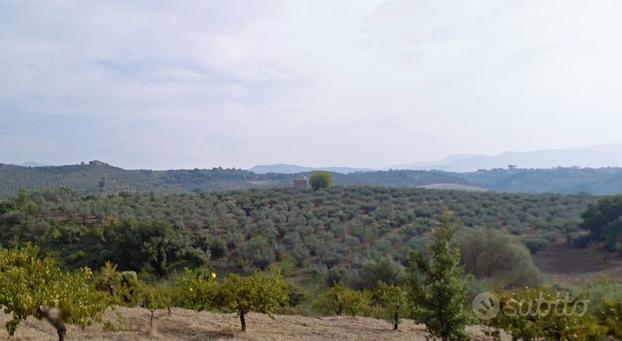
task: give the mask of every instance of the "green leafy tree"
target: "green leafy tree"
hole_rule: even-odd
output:
[[[451,239],[459,228],[453,222],[453,215],[446,210],[441,219],[441,224],[433,231],[431,244],[428,251],[429,255],[429,261],[422,254],[414,251],[411,255],[412,263],[415,267],[412,279],[412,297],[415,308],[414,314],[417,320],[425,324],[430,335],[444,340],[466,340],[465,327],[468,321],[465,306],[466,284],[462,277],[462,272],[459,266],[460,256],[458,249],[451,246]]]
[[[531,286],[539,284],[540,274],[532,259],[530,252],[520,239],[507,233],[488,229],[484,230],[468,229],[456,234],[456,245],[460,248],[461,263],[467,273],[488,281],[494,286],[499,288],[512,287],[527,285]]]
[[[218,289],[215,300],[218,306],[228,311],[237,312],[239,316],[241,325],[241,330],[246,331],[247,325],[246,318],[246,314],[250,312],[257,312],[267,314],[271,317],[277,307],[284,305],[289,301],[288,288],[279,271],[273,269],[271,273],[265,273],[257,272],[248,276],[241,276],[234,274],[229,275],[218,285]]]
[[[40,319],[46,319],[56,330],[60,341],[64,340],[67,332],[66,324],[73,324],[83,327],[101,319],[102,314],[110,302],[105,294],[97,291],[91,284],[93,275],[90,269],[82,268],[74,272],[62,272],[52,258],[40,258],[38,247],[30,246],[19,249],[0,249],[0,306],[4,307],[4,312],[12,315],[12,320],[6,323],[6,327],[10,335],[14,334],[20,322],[31,316]]]
[[[169,307],[170,297],[170,293],[164,286],[152,286],[143,282],[138,282],[135,289],[135,301],[137,305],[150,311],[149,330],[153,332],[153,325],[154,315],[156,310],[164,309]]]
[[[314,172],[311,176],[309,180],[311,186],[313,190],[317,190],[322,188],[326,189],[332,187],[333,183],[333,179],[332,175],[328,172],[322,171],[318,172]]]
[[[604,242],[607,247],[611,250],[622,251],[622,195],[616,195],[599,200],[597,203],[591,205],[582,215],[583,220],[580,227],[590,232],[588,239],[589,241]]]
[[[408,301],[407,291],[397,285],[392,285],[380,282],[377,291],[377,297],[384,310],[385,318],[392,322],[394,330],[398,330],[402,317],[407,315],[410,313],[411,309],[410,305]]]
[[[346,287],[341,284],[336,284],[330,288],[313,303],[315,309],[322,313],[326,313],[340,315],[347,314],[352,316],[356,316],[368,310],[371,304],[371,294],[367,291],[356,291]]]
[[[218,294],[218,284],[216,274],[205,268],[194,270],[185,268],[182,274],[178,277],[173,289],[172,298],[172,302],[174,305],[198,311],[210,310],[216,306],[216,298]]]

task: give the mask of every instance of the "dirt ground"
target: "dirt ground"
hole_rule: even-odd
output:
[[[564,243],[550,246],[537,252],[534,257],[534,261],[539,268],[548,280],[555,282],[568,282],[576,284],[581,284],[604,277],[608,277],[612,279],[622,279],[622,259],[619,254],[607,252],[593,248],[580,248],[570,244]]]
[[[238,332],[239,322],[235,314],[223,314],[204,312],[199,313],[182,309],[174,309],[170,317],[163,311],[157,312],[153,332],[148,332],[148,311],[137,308],[116,308],[116,311],[107,310],[104,321],[110,321],[116,330],[111,330],[98,323],[83,330],[75,327],[70,327],[67,334],[67,340],[215,340],[319,340],[323,341],[334,340],[425,340],[425,329],[409,320],[404,320],[399,331],[393,331],[387,321],[361,317],[325,317],[321,318],[309,317],[277,315],[274,320],[264,314],[250,314],[247,319],[249,330],[245,333]],[[56,340],[55,332],[46,322],[30,319],[18,327],[16,335],[11,338],[3,327],[0,333],[0,340]],[[469,332],[475,340],[487,340],[479,327],[470,327]],[[3,325],[8,320],[9,316],[0,314],[0,321]]]

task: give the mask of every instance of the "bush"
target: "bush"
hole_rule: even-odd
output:
[[[500,303],[500,312],[492,319],[481,322],[490,327],[502,329],[511,334],[514,340],[533,340],[537,339],[585,341],[601,339],[605,334],[606,330],[593,315],[578,312],[567,314],[562,313],[562,308],[557,305],[553,305],[549,302],[560,302],[559,293],[548,287],[538,287],[534,288],[523,288],[508,292],[496,293]],[[582,310],[587,310],[586,303],[577,302],[584,298],[568,294],[568,301],[566,307],[571,307],[576,303]]]
[[[518,238],[503,232],[494,230],[466,230],[456,236],[456,245],[460,247],[461,263],[466,271],[480,279],[487,279],[495,286],[500,288],[513,287],[525,285],[533,286],[538,284],[540,277],[539,271],[533,262],[530,252]]]

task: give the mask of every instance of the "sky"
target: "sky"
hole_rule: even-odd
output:
[[[622,142],[622,94],[621,1],[525,0],[433,0],[229,1],[0,0],[0,163],[36,162],[48,164],[71,164],[96,159],[127,168],[210,168],[215,166],[247,168],[257,164],[294,163],[303,165],[373,167],[438,159],[453,154],[491,154]]]

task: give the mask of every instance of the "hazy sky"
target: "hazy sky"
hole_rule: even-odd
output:
[[[128,168],[185,168],[221,166],[248,167],[257,164],[283,162],[310,165],[379,166],[434,159],[457,153],[497,153],[507,150],[529,150],[621,142],[622,112],[622,1],[549,0],[519,1],[416,0],[400,1],[230,1],[113,1],[56,1],[0,0],[0,162],[36,161],[55,165],[97,159]]]

